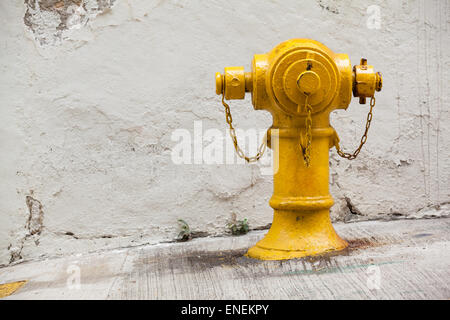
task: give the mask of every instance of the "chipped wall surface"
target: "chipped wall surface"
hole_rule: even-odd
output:
[[[66,40],[70,38],[70,30],[77,29],[87,26],[90,20],[103,13],[108,12],[113,4],[115,0],[25,0],[26,11],[24,17],[24,23],[33,34],[36,41],[41,45],[52,45],[61,44],[61,40]]]
[[[271,222],[272,212],[268,204],[272,191],[272,179],[253,165],[175,165],[171,159],[171,151],[176,143],[170,138],[174,130],[184,127],[193,133],[195,121],[201,121],[202,129],[215,128],[225,132],[223,109],[214,91],[214,73],[229,65],[244,65],[248,70],[253,54],[267,52],[281,41],[298,37],[312,38],[322,42],[336,52],[348,53],[354,65],[362,56],[384,74],[384,89],[379,93],[368,141],[358,158],[351,162],[339,159],[334,150],[330,150],[331,190],[336,202],[331,212],[334,220],[393,218],[397,216],[430,217],[449,214],[449,138],[450,1],[321,1],[275,0],[270,1],[104,0],[0,0],[0,121],[1,169],[0,202],[0,265],[31,259],[173,240],[178,234],[178,217],[188,222],[192,230],[209,234],[223,234],[233,212],[240,219],[247,217],[251,228],[260,228]],[[343,149],[355,149],[363,130],[368,108],[354,101],[348,109],[335,111],[330,120],[339,133]],[[251,109],[250,99],[231,103],[235,125],[240,128],[266,128],[272,123],[269,114]],[[380,9],[380,24],[369,27],[370,4]]]

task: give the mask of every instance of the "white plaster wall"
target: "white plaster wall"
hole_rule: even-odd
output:
[[[172,132],[179,128],[194,129],[194,121],[202,121],[203,129],[217,128],[225,132],[223,108],[214,91],[214,73],[229,65],[244,65],[248,70],[253,54],[266,52],[282,41],[298,37],[312,38],[322,42],[336,52],[348,53],[354,65],[363,56],[384,75],[384,90],[377,95],[377,104],[368,141],[357,161],[340,160],[331,150],[331,190],[336,200],[332,215],[334,219],[440,216],[449,214],[449,129],[450,1],[327,1],[273,0],[269,1],[163,0],[117,0],[109,10],[109,0],[43,1],[48,6],[36,7],[34,1],[2,0],[0,6],[0,266],[23,260],[173,240],[178,232],[177,218],[186,219],[194,231],[222,234],[232,213],[248,218],[252,229],[271,223],[272,212],[267,203],[272,193],[272,177],[261,175],[258,167],[241,165],[174,165],[171,160]],[[347,111],[339,110],[331,118],[338,132],[344,149],[355,149],[363,130],[368,107],[354,101]],[[272,123],[267,113],[254,111],[248,100],[231,104],[236,126],[243,128],[266,128]],[[367,29],[368,5],[378,5],[381,10],[381,29]]]

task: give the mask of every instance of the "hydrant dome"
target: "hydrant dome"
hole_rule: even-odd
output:
[[[309,39],[293,39],[282,43],[276,47],[268,54],[268,58],[270,67],[266,79],[266,88],[269,88],[268,94],[275,104],[285,112],[297,116],[306,114],[304,110],[298,106],[304,104],[308,95],[308,103],[313,107],[313,113],[319,112],[329,106],[336,94],[339,83],[339,70],[334,60],[335,54],[329,49],[319,42]]]

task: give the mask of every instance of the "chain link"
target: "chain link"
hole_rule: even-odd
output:
[[[259,160],[263,155],[266,149],[267,145],[267,132],[265,135],[256,155],[251,157],[246,156],[243,151],[238,144],[235,129],[232,124],[232,120],[231,111],[229,105],[224,101],[225,93],[225,88],[223,88],[222,103],[225,109],[226,121],[229,126],[229,133],[234,145],[237,155],[244,160],[249,163],[255,162]]]
[[[370,109],[368,114],[367,117],[366,125],[364,134],[361,138],[359,147],[352,153],[348,153],[341,151],[338,139],[335,139],[334,143],[337,152],[340,156],[349,160],[352,160],[356,158],[360,152],[363,146],[366,142],[367,140],[367,136],[371,123],[373,115],[373,109],[375,105],[376,101],[374,96],[372,96],[370,102]]]

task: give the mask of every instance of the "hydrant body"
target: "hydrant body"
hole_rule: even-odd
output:
[[[251,92],[253,105],[256,110],[267,110],[272,114],[273,123],[267,134],[267,142],[274,152],[274,192],[269,202],[274,211],[273,223],[266,236],[247,252],[249,257],[265,260],[278,260],[296,258],[344,249],[349,245],[339,237],[332,226],[329,211],[334,202],[329,192],[329,149],[335,145],[338,140],[335,130],[330,126],[329,119],[330,112],[336,109],[346,109],[350,102],[352,94],[359,97],[361,103],[365,103],[365,97],[372,97],[375,90],[381,89],[381,75],[373,72],[373,68],[364,63],[352,69],[348,56],[344,54],[336,54],[319,42],[308,39],[294,39],[282,43],[267,54],[255,55],[252,64],[252,72],[246,73],[242,67],[225,68],[225,75],[216,74],[216,94],[223,94],[225,99],[243,99],[246,92]]]

